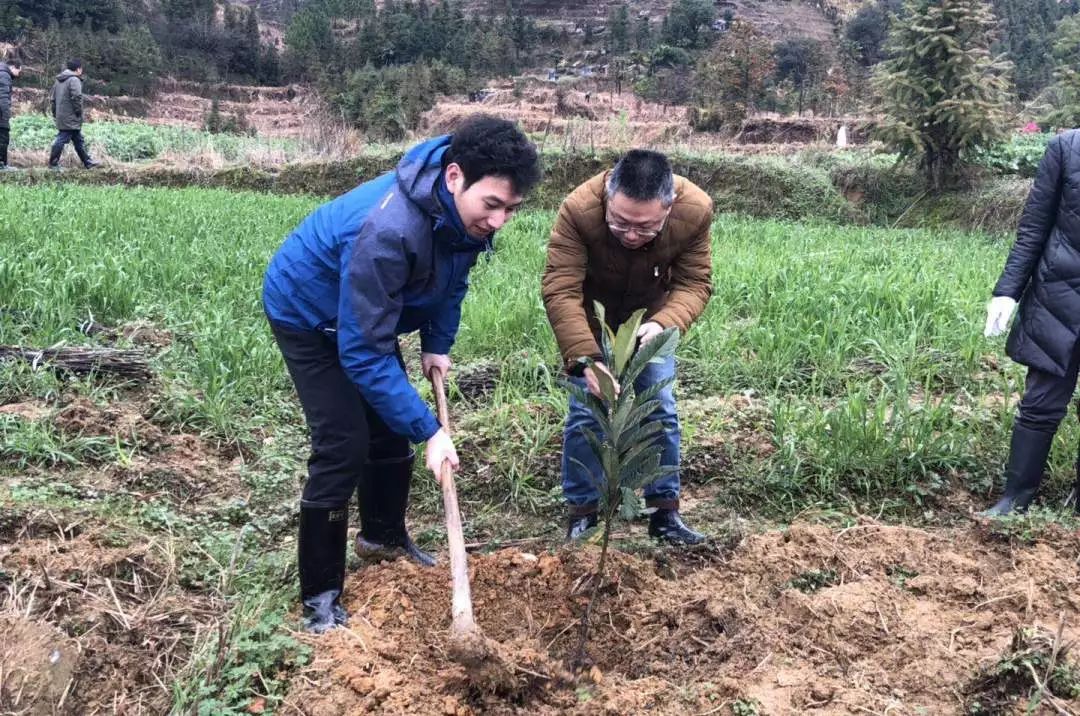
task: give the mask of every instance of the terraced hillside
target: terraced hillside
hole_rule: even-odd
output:
[[[715,0],[719,16],[730,10],[735,16],[748,20],[765,31],[768,35],[777,39],[795,34],[809,36],[824,40],[832,37],[833,25],[828,16],[830,6],[842,17],[851,15],[865,0]],[[572,29],[588,23],[595,25],[605,24],[610,7],[621,4],[622,0],[597,0],[593,2],[580,2],[576,0],[519,0],[514,4],[526,14],[542,24],[555,25]],[[258,8],[262,18],[272,23],[282,23],[309,0],[239,0],[244,4]],[[649,18],[651,22],[659,23],[671,7],[673,0],[627,0],[633,16]],[[489,13],[492,6],[491,0],[465,0],[464,4],[468,13],[479,15]]]

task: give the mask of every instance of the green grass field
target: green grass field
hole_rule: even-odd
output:
[[[178,589],[230,616],[229,637],[186,631],[187,654],[169,699],[213,714],[244,707],[253,692],[277,698],[285,682],[275,676],[303,661],[306,653],[282,628],[295,588],[289,569],[295,503],[305,455],[301,415],[260,308],[261,274],[274,249],[317,201],[215,191],[49,187],[5,187],[0,237],[0,345],[129,345],[79,331],[86,319],[112,329],[141,322],[169,332],[172,342],[151,354],[155,379],[146,385],[115,385],[103,377],[74,379],[12,362],[0,363],[0,405],[31,402],[54,410],[79,396],[102,408],[119,402],[138,403],[147,423],[167,433],[190,433],[236,463],[237,483],[208,503],[188,503],[168,491],[85,494],[103,470],[128,469],[155,450],[137,429],[79,435],[57,424],[54,413],[39,421],[0,412],[0,504],[6,510],[55,509],[107,527],[125,540],[172,546]],[[809,515],[843,522],[865,513],[918,522],[947,522],[988,499],[1000,472],[1023,370],[1003,357],[1003,341],[982,338],[983,307],[1009,245],[984,235],[925,230],[899,231],[764,221],[721,215],[714,224],[714,297],[707,312],[679,347],[688,491],[699,503],[695,525],[711,529],[736,516],[778,523]],[[558,453],[565,398],[557,382],[559,361],[538,293],[550,212],[524,212],[498,237],[496,254],[476,267],[454,356],[462,382],[451,396],[465,469],[460,481],[468,540],[556,534],[559,511]],[[421,541],[442,542],[439,506],[434,482],[421,479],[412,518]],[[1070,480],[1078,429],[1071,419],[1058,437],[1047,495],[1056,499]]]
[[[229,162],[244,162],[253,151],[277,151],[289,157],[298,151],[297,142],[289,139],[271,139],[229,134],[214,134],[199,130],[173,126],[153,125],[139,121],[127,122],[88,122],[83,129],[90,153],[101,156],[102,152],[112,160],[123,162],[136,162],[156,159],[167,153],[189,155],[210,152]],[[12,151],[31,151],[47,153],[57,133],[51,117],[40,114],[16,116],[11,122]]]
[[[1004,358],[1001,343],[981,336],[983,305],[1008,248],[1006,242],[961,233],[803,225],[721,216],[715,224],[714,297],[708,310],[681,345],[685,401],[750,391],[769,406],[778,453],[763,468],[769,479],[799,495],[804,489],[822,499],[838,489],[893,496],[913,480],[952,473],[971,486],[985,487],[1001,455],[1007,409],[991,409],[993,396],[1013,393],[1024,373]],[[87,343],[77,326],[88,318],[109,327],[144,320],[181,336],[158,360],[172,418],[226,440],[247,441],[255,429],[295,418],[289,384],[262,318],[259,297],[262,268],[283,237],[317,202],[211,191],[51,188],[8,190],[0,267],[0,343],[38,345]],[[549,213],[522,214],[498,239],[496,256],[477,267],[454,356],[459,365],[492,361],[503,376],[494,395],[496,402],[549,400],[558,359],[538,294]],[[834,430],[849,436],[851,456],[844,458],[825,439]]]

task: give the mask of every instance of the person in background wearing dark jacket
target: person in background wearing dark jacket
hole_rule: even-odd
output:
[[[51,91],[49,106],[55,122],[58,133],[55,141],[51,148],[48,165],[50,169],[59,170],[62,152],[68,142],[72,143],[78,156],[85,168],[90,169],[99,166],[90,156],[85,146],[82,130],[84,113],[83,108],[82,81],[83,70],[81,60],[73,59],[68,62],[65,70],[57,76]]]
[[[8,164],[8,150],[10,138],[10,123],[12,116],[12,102],[13,80],[21,75],[21,63],[16,59],[12,58],[4,62],[0,62],[0,171],[9,171],[14,170]]]
[[[541,176],[536,149],[512,123],[480,114],[464,122],[453,135],[428,140],[407,152],[395,169],[316,209],[289,237],[274,256],[264,277],[263,303],[273,333],[300,398],[311,435],[311,452],[300,507],[298,565],[306,628],[316,634],[348,621],[340,602],[345,574],[348,506],[352,493],[357,492],[361,527],[355,546],[360,558],[408,557],[422,565],[434,565],[433,557],[417,548],[406,531],[405,518],[414,458],[411,443],[426,443],[426,465],[436,476],[444,460],[459,465],[453,442],[407,378],[397,336],[419,330],[423,375],[450,371],[449,353],[456,337],[470,270],[481,253],[492,250],[492,235],[510,218]]]
[[[997,336],[1004,332],[1018,303],[1019,310],[1005,347],[1010,358],[1028,367],[1025,389],[1013,428],[1003,497],[983,515],[997,516],[1026,511],[1038,491],[1056,430],[1066,414],[1076,385],[1080,360],[1080,201],[1080,130],[1059,134],[1048,143],[1018,226],[1017,237],[988,306],[985,336]],[[1073,500],[1080,485],[1080,474],[1073,490]]]

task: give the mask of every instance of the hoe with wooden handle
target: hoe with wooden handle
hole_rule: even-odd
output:
[[[474,683],[494,692],[512,692],[519,688],[521,675],[530,675],[544,682],[553,677],[518,665],[516,657],[499,643],[485,637],[475,622],[473,614],[467,560],[453,470],[447,460],[440,467],[439,479],[442,487],[452,578],[452,619],[449,648],[450,656],[465,667]],[[431,377],[439,422],[444,430],[450,433],[448,412],[443,373],[438,370],[432,370]],[[543,657],[536,655],[531,659],[541,670],[559,674]]]
[[[440,466],[439,480],[442,488],[453,587],[451,636],[455,654],[460,660],[470,662],[486,658],[490,651],[474,620],[467,560],[453,470],[448,460]],[[450,434],[448,408],[442,371],[432,370],[430,376],[434,392],[438,418],[443,429]]]

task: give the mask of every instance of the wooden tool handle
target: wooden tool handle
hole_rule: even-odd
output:
[[[440,467],[439,476],[443,496],[453,589],[452,602],[452,628],[459,633],[470,632],[476,629],[473,616],[466,550],[462,532],[461,519],[452,467],[449,461],[444,461]],[[433,370],[430,375],[435,397],[438,419],[443,429],[449,434],[450,430],[448,408],[442,371]]]
[[[447,400],[445,390],[444,376],[441,370],[433,369],[431,372],[431,382],[434,390],[437,415],[438,420],[445,431],[450,434],[450,425]]]

